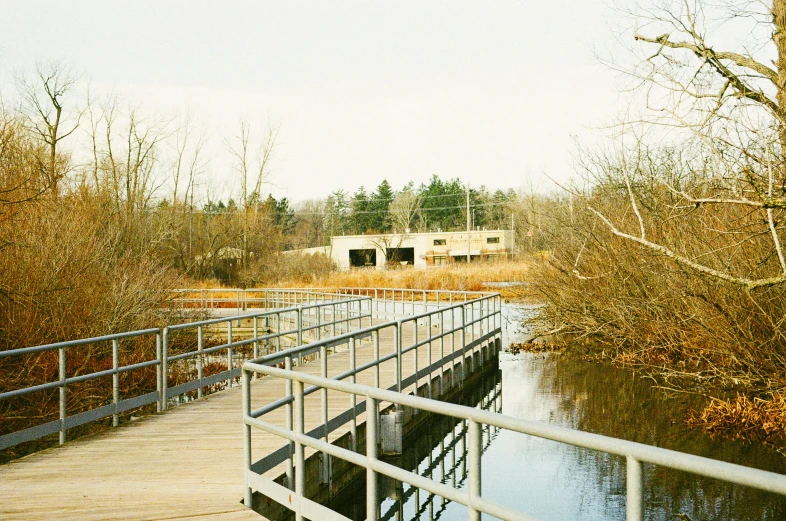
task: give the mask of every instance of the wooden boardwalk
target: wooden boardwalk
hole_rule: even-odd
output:
[[[157,414],[150,415],[96,435],[76,440],[11,462],[0,467],[0,520],[181,520],[204,519],[222,521],[260,520],[264,518],[243,506],[241,394],[238,386]],[[284,382],[266,377],[252,382],[252,407],[257,408],[284,396]],[[254,461],[285,444],[281,438],[253,430]],[[311,429],[321,423],[320,392],[307,397],[306,429]],[[349,369],[349,356],[345,349],[328,357],[329,375],[334,375]],[[331,418],[349,407],[349,396],[330,393],[329,400]],[[383,365],[380,374],[382,387],[395,384],[395,364],[393,360]],[[373,348],[369,341],[357,346],[358,366],[373,359]],[[381,354],[393,352],[392,329],[387,329],[380,339]],[[320,374],[320,360],[315,360],[296,369],[314,374]],[[403,376],[413,374],[413,354],[404,355]],[[284,412],[282,408],[264,418],[284,425]],[[373,384],[373,371],[369,370],[358,376],[358,383]],[[428,350],[421,348],[418,365],[422,369],[428,362]],[[438,340],[432,345],[434,362],[440,358],[440,344]],[[411,327],[404,331],[404,346],[408,345],[413,333]],[[347,426],[331,435],[331,441],[347,430]],[[418,336],[425,338],[426,330],[421,325]],[[283,465],[268,474],[280,475]],[[449,337],[445,342],[445,353],[449,352]]]

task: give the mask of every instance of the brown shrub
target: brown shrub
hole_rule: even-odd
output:
[[[786,441],[786,393],[776,392],[766,399],[762,398],[750,398],[746,395],[738,394],[732,399],[726,400],[714,398],[700,411],[689,409],[685,422],[688,426],[701,429],[712,436],[718,435],[730,438],[757,441],[776,446],[783,446]]]

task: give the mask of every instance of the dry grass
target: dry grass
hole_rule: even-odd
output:
[[[783,447],[786,443],[786,393],[775,392],[769,399],[755,398],[751,399],[744,395],[738,394],[735,398],[728,400],[713,398],[710,403],[699,412],[693,409],[689,410],[686,419],[686,424],[691,427],[700,429],[712,436],[720,436],[751,441],[756,441],[779,447]]]
[[[356,270],[344,272],[333,272],[314,281],[313,287],[363,287],[398,288],[430,290],[479,291],[492,289],[484,283],[503,282],[526,283],[531,263],[525,260],[512,261],[484,262],[467,265],[463,264],[425,269],[415,269],[411,268],[380,270]],[[493,287],[493,291],[499,291],[505,298],[516,298],[522,295],[522,286]]]
[[[567,349],[568,345],[566,342],[554,341],[544,341],[542,342],[516,342],[512,343],[508,346],[507,351],[515,355],[521,352],[534,353],[562,353]]]
[[[480,291],[491,290],[500,292],[504,298],[515,299],[528,297],[528,276],[534,260],[528,259],[518,260],[474,263],[469,265],[462,264],[424,269],[411,268],[402,268],[382,270],[372,269],[362,269],[347,271],[335,271],[317,270],[305,276],[299,272],[291,278],[282,277],[271,284],[255,284],[256,286],[332,288],[337,287],[352,287],[397,288],[429,290]],[[220,288],[221,284],[215,280],[189,280],[184,285],[196,289],[207,289]],[[511,282],[521,284],[507,287],[488,286],[484,283]]]

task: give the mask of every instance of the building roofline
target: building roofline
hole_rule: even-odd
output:
[[[426,232],[393,233],[381,234],[371,234],[349,235],[341,235],[331,236],[331,239],[336,238],[352,238],[375,237],[390,237],[407,236],[411,237],[416,236],[439,235],[445,235],[466,234],[467,230],[461,230],[459,231],[448,231]],[[513,233],[513,230],[508,229],[478,230],[473,229],[469,233],[483,233],[506,232]]]

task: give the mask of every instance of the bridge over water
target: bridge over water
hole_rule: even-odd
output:
[[[48,440],[59,445],[0,465],[0,519],[261,519],[248,505],[260,510],[272,503],[293,511],[297,519],[348,519],[317,502],[321,491],[336,489],[351,466],[365,473],[366,519],[379,518],[380,478],[386,476],[467,507],[468,519],[478,520],[483,511],[501,519],[535,519],[482,499],[480,461],[486,431],[505,429],[620,456],[627,461],[627,520],[642,520],[643,464],[652,464],[711,477],[786,495],[786,476],[635,443],[524,420],[441,401],[487,367],[495,367],[500,344],[501,319],[499,295],[482,293],[338,288],[332,291],[282,290],[183,291],[171,302],[182,309],[212,309],[217,318],[0,353],[0,363],[17,363],[21,367],[44,355],[57,358],[59,370],[55,378],[17,389],[0,388],[0,401],[29,399],[37,395],[60,402],[56,418],[0,435],[0,450]],[[396,419],[414,424],[428,420],[430,414],[449,416],[463,424],[467,490],[462,490],[388,463],[379,450],[395,446]],[[69,363],[84,348],[103,350],[112,367],[89,374],[78,374]],[[68,400],[84,382],[107,382],[109,389],[101,403],[88,406]],[[96,421],[111,422],[116,428],[69,441],[69,432]],[[127,352],[139,353],[139,345],[147,345],[147,357],[129,359]]]
[[[0,519],[261,519],[243,505],[243,451],[241,419],[240,365],[248,359],[280,352],[280,366],[292,364],[294,371],[331,378],[355,368],[361,369],[347,378],[360,383],[407,390],[435,375],[453,374],[461,359],[499,336],[488,333],[499,305],[498,297],[474,293],[395,290],[347,291],[324,293],[303,290],[213,291],[183,291],[173,303],[184,309],[210,309],[223,317],[171,326],[162,330],[144,330],[2,353],[0,361],[23,360],[44,352],[60,354],[61,376],[56,380],[0,393],[2,400],[55,392],[63,399],[59,419],[0,436],[0,448],[58,435],[61,445],[0,465]],[[87,375],[73,376],[66,367],[71,351],[102,345],[114,351],[114,367],[92,377],[111,379],[112,403],[74,413],[66,407],[70,387],[76,387]],[[306,396],[306,426],[311,429],[347,411],[348,400],[330,397],[324,409],[324,393]],[[250,387],[254,404],[271,404],[285,395],[286,385],[281,379],[259,378]],[[157,389],[134,396],[125,395],[122,376],[155,368]],[[68,442],[68,430],[101,417],[111,417],[118,427]],[[149,342],[151,359],[125,364],[122,359],[123,342]],[[285,444],[278,436],[255,436],[253,450],[261,456],[273,454]],[[285,425],[286,408],[282,406],[265,418]],[[157,406],[158,414],[130,416],[139,406]],[[334,427],[329,436],[339,438],[355,426],[346,424]],[[265,472],[273,478],[287,470],[283,460]],[[439,309],[451,309],[419,320],[404,318]],[[401,348],[425,340],[426,344],[408,352]],[[219,362],[223,370],[207,374]],[[363,423],[365,416],[359,412],[356,423]],[[194,378],[182,381],[185,373]]]

